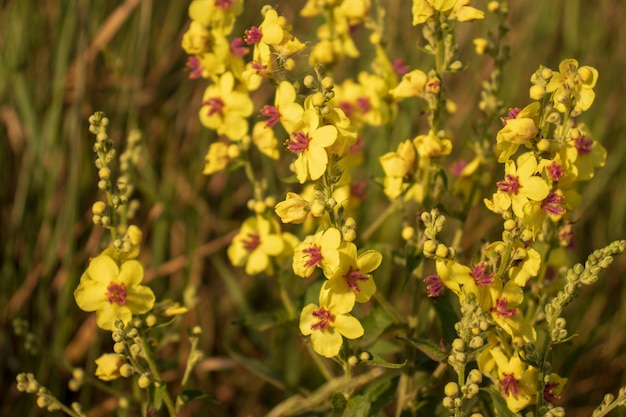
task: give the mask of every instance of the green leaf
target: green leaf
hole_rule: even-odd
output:
[[[393,323],[393,319],[391,317],[384,309],[378,307],[374,308],[368,316],[361,320],[365,332],[361,342],[362,346],[367,346],[377,341],[387,328]]]
[[[370,415],[375,415],[394,400],[399,380],[399,376],[388,375],[387,377],[382,377],[369,384],[365,390],[365,395],[369,400],[371,405],[370,410]]]
[[[211,398],[207,394],[200,390],[188,389],[183,391],[178,395],[178,399],[183,403],[181,404],[186,404],[192,401]]]
[[[370,417],[370,409],[371,405],[368,399],[361,395],[358,395],[353,397],[349,400],[343,413],[341,417]]]
[[[402,363],[392,363],[388,362],[383,358],[377,355],[370,353],[370,359],[361,362],[365,364],[371,366],[387,368],[393,369],[397,369],[401,368],[405,366],[407,362],[407,359]]]
[[[451,343],[458,336],[454,327],[459,320],[459,318],[453,307],[448,299],[441,297],[435,299],[431,299],[434,308],[441,321],[442,333],[443,337],[446,342]]]
[[[497,392],[490,388],[486,390],[490,396],[498,417],[516,417],[520,414],[513,413],[508,407],[504,398]]]
[[[331,401],[332,411],[330,417],[341,417],[343,414],[347,404],[347,401],[342,393],[335,393],[331,395],[330,403]]]
[[[423,353],[428,357],[433,360],[439,362],[444,362],[447,360],[448,354],[442,350],[435,344],[429,340],[416,338],[409,338],[399,335],[395,337],[404,341],[413,347],[417,349]]]

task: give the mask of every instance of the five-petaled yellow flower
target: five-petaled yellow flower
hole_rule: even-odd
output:
[[[333,295],[327,291],[321,290],[319,300],[319,306],[311,303],[304,307],[301,313],[299,326],[302,334],[306,336],[311,335],[311,339],[314,350],[319,354],[328,358],[336,356],[339,352],[343,343],[343,337],[350,339],[355,339],[360,337],[364,334],[364,330],[360,322],[356,318],[349,314],[353,306],[347,306],[343,303],[336,303]]]
[[[90,312],[95,311],[97,316],[97,325],[101,328],[107,330],[113,330],[115,321],[119,319],[126,324],[130,322],[132,315],[143,314],[152,309],[156,298],[150,288],[140,284],[144,273],[142,265],[137,260],[129,260],[118,265],[114,259],[103,254],[92,259],[87,269],[83,274],[79,284],[74,293],[75,299],[78,305],[82,310]]]
[[[277,256],[281,254],[285,247],[284,241],[279,233],[279,228],[277,224],[273,219],[269,220],[259,216],[255,216],[247,219],[243,224],[238,234],[234,237],[233,241],[227,250],[227,254],[232,264],[239,267],[245,266],[246,273],[250,275],[254,275],[264,272],[273,273],[272,266],[270,262],[270,256]]]

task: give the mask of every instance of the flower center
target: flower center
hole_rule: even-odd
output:
[[[271,106],[266,104],[260,111],[261,115],[268,118],[266,122],[265,127],[272,127],[279,122],[281,115],[277,107]]]
[[[202,76],[203,67],[199,59],[195,56],[190,56],[188,59],[186,66],[190,71],[189,78],[192,79],[196,79]]]
[[[551,178],[555,181],[557,181],[564,175],[564,171],[562,165],[555,161],[552,164],[547,167],[547,172],[550,178]]]
[[[332,315],[331,311],[321,306],[320,308],[312,312],[312,315],[318,319],[318,321],[310,326],[312,330],[324,330],[328,328],[332,322],[334,322],[335,317]]]
[[[112,282],[108,285],[106,295],[108,303],[111,304],[115,303],[120,306],[124,305],[126,301],[127,295],[126,289],[124,283],[118,283]]]
[[[518,381],[515,378],[513,373],[503,373],[504,378],[501,381],[501,387],[503,392],[505,396],[514,395],[512,396],[517,397],[519,393]]]
[[[234,56],[242,57],[244,56],[249,52],[249,48],[245,47],[245,44],[243,39],[238,37],[239,38],[234,38],[230,45],[230,49]]]
[[[359,97],[356,102],[359,109],[362,114],[366,114],[367,113],[371,110],[372,106],[370,100],[366,97]]]
[[[553,402],[561,397],[560,396],[554,393],[554,389],[559,386],[559,383],[554,381],[548,381],[544,386],[543,395],[544,401],[551,403],[555,403]]]
[[[348,287],[356,293],[360,293],[361,291],[359,286],[359,282],[363,282],[368,280],[368,276],[362,273],[359,269],[355,269],[351,266],[349,269],[348,273],[344,275],[345,280]]]
[[[519,177],[507,174],[504,181],[497,182],[497,186],[498,190],[505,193],[517,195],[519,191],[522,187],[519,181]]]
[[[254,26],[247,30],[245,30],[243,40],[249,45],[251,45],[256,44],[260,42],[262,38],[262,33],[260,29]]]
[[[422,280],[427,284],[427,295],[432,298],[439,296],[443,288],[443,283],[438,275],[430,275]]]
[[[256,249],[260,244],[261,243],[259,235],[254,233],[249,233],[247,237],[247,239],[242,241],[243,247],[248,251],[252,251]]]
[[[256,71],[263,71],[267,70],[268,66],[261,63],[263,62],[257,61],[253,61],[251,64],[251,68],[255,70]]]
[[[585,138],[587,137],[583,135],[582,135],[574,140],[574,145],[577,150],[579,155],[586,155],[590,153],[592,149],[593,141],[593,140]]]
[[[350,102],[346,101],[342,101],[337,104],[337,106],[345,113],[346,117],[351,118],[353,111],[353,106]]]
[[[489,285],[493,282],[495,274],[487,272],[487,264],[483,261],[474,266],[470,274],[474,279],[477,286],[481,287]]]
[[[511,108],[509,109],[509,113],[506,117],[502,117],[501,120],[504,126],[505,124],[506,126],[506,122],[511,119],[515,119],[520,112],[522,110],[519,108]]]
[[[563,215],[565,213],[565,209],[561,205],[564,199],[563,196],[553,192],[552,192],[542,201],[541,206],[542,209],[549,214],[557,216]]]
[[[225,10],[230,7],[231,7],[234,1],[235,0],[215,0],[215,6],[219,7],[223,10]]]
[[[208,115],[211,116],[217,113],[218,114],[222,114],[225,104],[221,98],[217,97],[213,97],[203,102],[203,106],[204,105],[208,106],[209,110],[208,111]]]
[[[506,318],[511,318],[517,314],[517,308],[507,308],[508,298],[504,297],[497,299],[496,304],[491,310],[500,316]]]
[[[311,141],[311,137],[306,134],[307,133],[301,132],[294,132],[291,137],[291,140],[286,141],[286,145],[289,151],[293,153],[300,153],[308,149],[309,142]]]
[[[319,265],[323,259],[319,246],[315,245],[312,246],[303,250],[303,253],[309,255],[309,259],[307,260],[305,264],[307,267]]]

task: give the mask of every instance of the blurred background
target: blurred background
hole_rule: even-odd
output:
[[[74,303],[73,291],[90,257],[102,250],[103,230],[91,224],[91,204],[99,198],[88,116],[100,109],[110,118],[109,134],[120,153],[130,129],[141,130],[146,152],[135,179],[141,206],[134,221],[145,233],[141,259],[146,267],[146,278],[159,298],[183,299],[186,287],[197,288],[198,307],[184,318],[186,325],[201,325],[203,332],[202,347],[206,358],[198,368],[197,378],[203,389],[223,404],[229,415],[261,415],[287,395],[232,360],[224,344],[246,332],[233,329],[232,322],[243,314],[265,308],[264,285],[228,267],[224,251],[245,213],[250,190],[241,175],[203,177],[204,155],[215,135],[200,125],[197,116],[206,82],[188,79],[180,41],[189,24],[186,1],[120,0],[2,0],[0,12],[0,314],[0,415],[41,416],[34,397],[16,391],[14,378],[18,372],[31,372],[61,398],[97,407],[89,415],[107,415],[114,406],[87,389],[78,395],[67,390],[68,366],[82,366],[93,372],[93,359],[111,346],[110,335],[95,328],[94,316],[81,312]],[[562,59],[572,57],[599,70],[595,104],[581,118],[608,151],[607,165],[598,171],[589,186],[583,183],[581,208],[575,224],[577,259],[582,260],[592,251],[626,235],[626,117],[622,112],[626,105],[626,3],[620,0],[518,0],[511,2],[510,27],[511,60],[506,64],[502,98],[509,107],[524,107],[528,102],[529,77],[541,64],[556,69]],[[626,385],[626,284],[626,256],[622,256],[567,311],[569,333],[580,334],[566,347],[557,347],[558,369],[569,381],[561,403],[572,416],[588,416],[605,394]],[[487,35],[483,24],[460,24],[460,57],[470,64],[465,72],[452,76],[448,85],[459,109],[450,122],[457,133],[469,128],[482,81],[489,73],[488,61],[474,56],[472,38]],[[402,57],[414,67],[428,70],[430,63],[415,47],[416,31],[410,24],[410,1],[387,2],[388,44],[391,57]],[[303,41],[314,42],[316,21],[297,16],[305,0],[270,1],[294,26],[294,34]],[[232,36],[262,21],[259,11],[265,2],[249,0]],[[237,340],[238,350],[250,357],[264,358],[257,348],[242,338]],[[369,68],[365,57],[349,64],[361,69]],[[13,324],[16,317],[26,320],[17,334]],[[475,1],[471,4],[484,10],[486,2]],[[383,173],[373,160],[371,172]],[[366,29],[354,34],[366,39]]]

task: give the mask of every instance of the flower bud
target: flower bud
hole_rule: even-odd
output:
[[[106,204],[105,203],[101,201],[96,201],[92,206],[92,212],[97,215],[101,215],[105,212],[106,208]]]
[[[448,247],[441,243],[437,245],[435,255],[438,257],[442,258],[446,258],[448,255]]]
[[[118,342],[113,345],[113,351],[116,353],[121,354],[125,352],[125,344],[122,342]]]
[[[139,387],[144,389],[148,387],[149,386],[151,382],[149,377],[147,374],[143,374],[139,377],[138,381],[138,385]]]
[[[310,208],[311,214],[315,217],[321,217],[325,212],[325,207],[318,199],[311,204],[311,210]]]
[[[541,100],[545,95],[546,92],[544,87],[540,85],[536,84],[530,87],[529,91],[529,95],[532,100]]]
[[[318,92],[312,95],[311,101],[312,105],[316,107],[320,107],[324,105],[325,101],[324,95],[322,93]]]
[[[455,397],[458,395],[459,391],[459,387],[457,383],[455,382],[450,382],[445,385],[444,390],[444,394],[448,397]]]
[[[304,86],[310,89],[314,88],[315,84],[315,80],[313,76],[311,75],[306,75],[303,80],[303,82]]]
[[[402,238],[407,241],[411,239],[415,234],[415,230],[413,227],[407,226],[403,228],[401,234]]]

